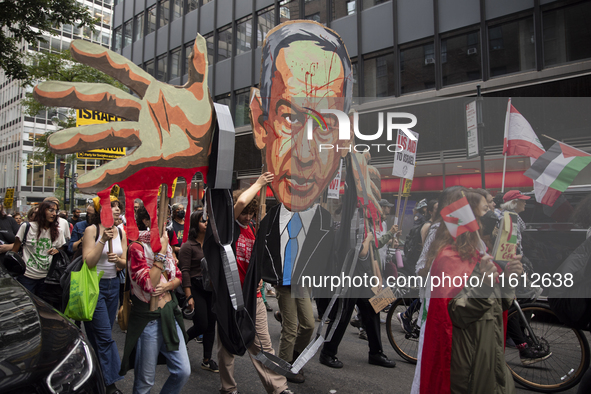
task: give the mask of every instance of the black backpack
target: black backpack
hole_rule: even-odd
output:
[[[412,227],[410,231],[405,240],[404,249],[404,258],[405,268],[414,269],[422,251],[423,245],[422,246],[421,230],[424,224],[425,223],[421,223]]]

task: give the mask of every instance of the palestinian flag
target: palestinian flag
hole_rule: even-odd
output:
[[[465,196],[441,210],[441,215],[444,222],[451,235],[455,239],[464,232],[474,232],[478,230],[479,226],[472,210],[466,197]]]
[[[537,182],[554,189],[564,192],[573,181],[580,171],[584,169],[591,161],[591,155],[585,152],[568,145],[557,141],[547,152],[540,156],[524,174]]]

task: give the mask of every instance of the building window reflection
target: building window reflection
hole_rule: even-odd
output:
[[[171,60],[170,79],[174,79],[180,77],[181,75],[181,68],[180,70],[181,63],[180,59],[181,53],[181,48],[179,47],[171,52]]]
[[[445,86],[481,79],[481,59],[479,37],[479,32],[478,31],[447,38],[441,40],[442,83]]]
[[[136,15],[135,19],[134,32],[134,41],[137,41],[143,38],[144,30],[144,14],[142,13],[137,15]]]
[[[535,61],[534,28],[533,17],[523,19],[509,22],[494,26],[489,27],[488,31],[489,43],[489,55],[490,73],[491,77],[528,70],[534,69],[536,65]]]
[[[280,9],[279,12],[280,23],[290,20],[295,20],[300,19],[299,16],[300,9],[299,4],[299,0],[281,0],[279,4]]]
[[[156,5],[155,5],[147,9],[147,30],[146,34],[150,34],[156,30],[156,25],[157,21],[156,16]]]
[[[217,60],[218,62],[227,59],[231,57],[232,53],[232,26],[227,27],[219,30],[218,37],[218,55]]]
[[[364,97],[385,97],[395,95],[394,80],[397,67],[394,63],[394,55],[391,50],[389,50],[371,58],[364,60]]]
[[[236,55],[242,54],[247,52],[251,50],[252,34],[252,19],[253,18],[249,17],[237,22],[236,26],[237,30],[236,39]]]
[[[159,23],[158,28],[165,26],[169,23],[170,13],[170,0],[162,0],[158,3],[159,5]]]
[[[167,81],[166,77],[167,75],[167,58],[166,54],[157,58],[157,60],[156,79],[160,81]]]
[[[239,90],[235,92],[236,103],[234,117],[235,126],[238,127],[250,124],[249,105],[249,99],[250,87],[245,89]]]
[[[275,26],[274,21],[275,17],[274,16],[274,7],[270,7],[264,10],[263,10],[258,13],[257,22],[257,46],[262,47],[264,39],[269,31]]]
[[[124,23],[123,30],[123,47],[125,47],[131,44],[132,42],[132,35],[133,19],[130,19],[130,20]]]
[[[332,21],[349,15],[355,14],[356,8],[356,0],[332,0]]]
[[[414,46],[400,50],[401,93],[404,94],[427,89],[431,89],[435,87],[435,70],[434,47],[432,42]]]
[[[591,17],[591,2],[583,2],[571,6],[544,12],[542,24],[543,28],[544,52],[544,65],[550,66],[583,59],[591,57],[591,28],[588,21]]]

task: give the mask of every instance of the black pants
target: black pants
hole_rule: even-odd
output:
[[[193,277],[191,280],[191,293],[193,297],[195,308],[195,313],[193,317],[193,326],[187,330],[189,341],[203,334],[203,358],[207,359],[211,358],[215,335],[216,316],[212,310],[212,292],[203,289],[202,281],[200,277]]]
[[[336,302],[343,302],[343,312],[339,321],[334,321],[338,304],[335,304],[330,314],[331,321],[328,327],[329,332],[334,324],[338,324],[336,329],[330,342],[325,342],[321,352],[326,355],[336,357],[338,351],[338,347],[345,333],[355,306],[358,306],[360,313],[362,322],[368,336],[369,354],[376,354],[382,352],[382,346],[380,328],[380,318],[379,313],[375,313],[368,299],[356,298],[349,299],[345,298]],[[325,310],[331,299],[317,299],[317,304],[322,304]]]

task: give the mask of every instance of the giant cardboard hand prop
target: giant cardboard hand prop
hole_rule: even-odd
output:
[[[64,154],[99,148],[126,147],[138,147],[132,154],[110,162],[80,177],[77,186],[84,191],[98,194],[101,199],[101,221],[107,228],[113,222],[108,196],[112,185],[117,184],[125,190],[129,238],[136,240],[138,233],[134,218],[133,202],[136,197],[142,199],[151,217],[152,245],[155,251],[160,249],[156,209],[157,196],[159,184],[166,183],[170,192],[173,179],[182,176],[189,183],[196,172],[201,171],[205,176],[215,122],[215,116],[207,85],[208,64],[205,40],[198,34],[189,63],[189,80],[184,86],[179,87],[160,82],[124,57],[101,46],[81,40],[72,41],[70,49],[74,59],[100,70],[120,81],[131,89],[138,97],[106,84],[57,82],[51,81],[40,83],[34,90],[35,99],[48,106],[80,108],[101,111],[121,117],[128,121],[86,126],[59,131],[49,138],[49,146],[55,153]]]

